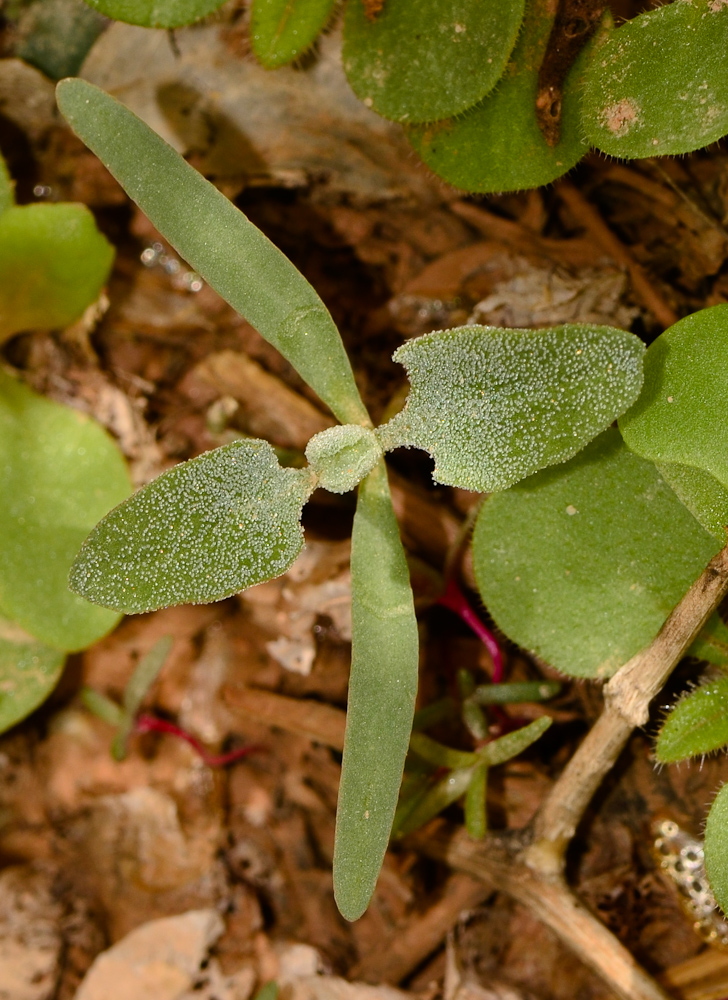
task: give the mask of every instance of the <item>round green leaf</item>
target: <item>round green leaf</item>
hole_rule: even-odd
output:
[[[473,326],[428,334],[404,344],[393,357],[405,366],[412,387],[405,408],[379,431],[385,447],[412,446],[427,450],[435,460],[434,478],[441,483],[484,492],[503,489],[541,468],[567,460],[604,429],[637,398],[641,387],[644,346],[636,336],[615,328],[573,324],[536,331]]]
[[[417,0],[387,0],[375,19],[368,18],[363,0],[350,0],[345,13],[343,61],[348,79],[357,96],[381,115],[395,121],[416,123],[436,120],[460,113],[475,104],[496,85],[504,70],[523,19],[525,0]]]
[[[596,45],[600,44],[607,32],[606,26],[582,52],[566,78],[562,110],[561,138],[556,146],[549,146],[540,131],[535,114],[539,71],[555,15],[555,5],[548,0],[528,0],[524,26],[499,86],[478,104],[458,117],[408,129],[408,138],[419,155],[434,172],[454,186],[470,192],[499,192],[526,189],[548,184],[571,169],[589,149],[584,139],[580,108],[580,89],[585,67]]]
[[[280,468],[274,449],[265,441],[242,439],[181,464],[158,477],[110,513],[91,532],[74,563],[70,577],[71,588],[96,603],[132,614],[184,603],[206,603],[222,599],[255,584],[280,575],[292,564],[304,545],[300,521],[302,507],[311,491],[312,480],[309,471]]]
[[[721,545],[700,526],[661,478],[655,466],[627,450],[615,429],[610,429],[564,466],[543,471],[485,503],[478,519],[473,540],[474,569],[483,600],[498,624],[509,637],[570,676],[606,677],[651,641],[670,612]]]
[[[296,59],[310,48],[331,17],[336,0],[252,0],[250,36],[254,53],[263,66],[270,69],[279,67]]]
[[[657,760],[662,763],[674,763],[715,751],[728,744],[728,677],[721,677],[702,685],[682,698],[670,712],[661,729],[656,743],[655,752]]]
[[[91,7],[112,19],[145,27],[170,29],[192,24],[219,8],[226,0],[85,0]]]
[[[66,580],[75,554],[92,525],[111,507],[129,494],[130,485],[124,462],[112,439],[91,418],[35,394],[20,383],[0,371],[0,472],[3,482],[0,503],[0,612],[45,644],[61,650],[82,649],[112,629],[119,616],[92,605],[69,592]]]
[[[583,101],[583,118],[586,137],[595,147],[613,156],[634,158],[687,153],[716,141],[728,132],[728,74],[725,69],[728,49],[728,5],[722,0],[675,0],[629,21],[614,31],[587,70]]]
[[[689,466],[672,463],[658,463],[659,472],[676,494],[701,524],[712,534],[721,541],[725,541],[728,522],[728,490],[713,476],[701,469]]]
[[[717,903],[724,912],[728,914],[728,785],[723,785],[713,802],[706,823],[704,853],[706,874]]]
[[[61,677],[66,654],[35,641],[11,622],[0,618],[0,734],[27,716],[47,698]]]
[[[99,13],[92,10],[81,0],[35,0],[21,12],[17,27],[19,41],[15,48],[15,55],[42,71],[48,77],[55,80],[78,73],[87,54],[108,23]]]
[[[0,288],[0,342],[18,331],[65,326],[74,322],[98,296],[107,279],[114,256],[113,248],[97,229],[92,213],[83,204],[42,204],[10,207],[0,215],[0,268],[3,278]]]
[[[645,358],[645,384],[639,400],[618,422],[627,445],[638,454],[660,464],[671,463],[700,469],[714,477],[722,487],[728,488],[728,326],[728,305],[719,305],[685,317],[667,330],[651,345]],[[690,491],[703,506],[713,504],[718,517],[725,502],[725,489],[711,495],[709,480],[703,476],[699,484],[696,480]],[[668,469],[668,476],[677,482],[676,474]],[[683,488],[687,496],[688,484],[683,476]]]

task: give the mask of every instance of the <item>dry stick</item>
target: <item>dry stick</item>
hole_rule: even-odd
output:
[[[561,180],[557,185],[557,191],[561,199],[588,231],[592,237],[613,260],[627,269],[635,292],[661,325],[665,327],[672,326],[679,318],[656,289],[641,266],[634,258],[628,249],[617,237],[607,225],[598,211],[569,180]]]
[[[652,644],[623,665],[604,688],[605,707],[598,721],[584,740],[549,793],[537,814],[534,841],[525,854],[525,863],[545,876],[556,875],[563,870],[565,849],[595,792],[616,761],[634,728],[645,724],[649,716],[649,705],[728,590],[728,544],[711,561],[667,619]]]
[[[604,984],[625,1000],[670,1000],[669,996],[639,965],[631,954],[598,919],[579,903],[561,878],[547,879],[518,862],[504,844],[493,840],[477,843],[468,838],[463,830],[453,836],[432,834],[410,838],[422,852],[476,877],[491,887],[506,893],[523,905],[559,937],[583,963],[599,976]]]

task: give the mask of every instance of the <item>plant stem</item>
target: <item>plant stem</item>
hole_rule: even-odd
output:
[[[136,720],[134,731],[138,733],[157,732],[173,736],[189,744],[200,757],[205,765],[212,768],[224,767],[260,750],[259,746],[249,746],[241,747],[223,754],[212,754],[190,733],[173,723],[150,715],[142,715]]]

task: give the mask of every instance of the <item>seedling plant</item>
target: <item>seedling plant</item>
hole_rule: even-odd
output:
[[[482,835],[487,769],[526,747],[549,723],[543,719],[470,753],[449,750],[412,728],[417,680],[417,633],[408,571],[389,494],[383,455],[399,446],[425,449],[434,459],[434,478],[442,483],[491,494],[478,517],[474,538],[475,573],[485,602],[506,634],[571,676],[607,678],[651,641],[674,605],[724,543],[722,525],[728,522],[728,461],[724,458],[728,307],[718,306],[682,320],[657,340],[646,354],[639,338],[613,327],[574,325],[541,330],[508,330],[472,326],[425,335],[395,352],[411,383],[405,408],[381,427],[374,428],[359,394],[338,332],[318,295],[288,261],[235,207],[124,106],[80,79],[59,84],[59,107],[75,131],[93,149],[182,257],[286,357],[342,423],[310,440],[304,469],[282,468],[266,441],[239,440],[171,469],[107,515],[87,538],[71,572],[71,587],[87,599],[131,614],[174,604],[217,600],[285,572],[302,549],[301,509],[316,486],[339,493],[358,488],[351,554],[353,637],[349,700],[336,835],[334,878],[337,905],[350,920],[359,916],[368,905],[391,832],[408,745],[421,763],[450,769],[449,788],[467,796],[470,832]],[[403,795],[396,832],[405,833],[445,805],[442,785]],[[723,664],[726,627],[713,618],[696,651]],[[472,732],[479,698],[464,678],[462,691]]]

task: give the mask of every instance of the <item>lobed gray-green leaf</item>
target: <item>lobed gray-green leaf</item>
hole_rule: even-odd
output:
[[[387,0],[375,19],[367,17],[364,0],[349,0],[345,14],[343,61],[348,80],[357,96],[385,118],[403,122],[427,122],[457,114],[471,107],[496,85],[505,68],[523,18],[525,0],[400,0]]]
[[[728,133],[728,74],[725,69],[728,49],[728,5],[722,0],[675,0],[626,22],[614,31],[588,68],[583,95],[583,121],[587,139],[597,148],[613,156],[634,158],[683,154],[710,144]]]
[[[586,325],[568,325],[541,330],[523,330],[470,326],[425,335],[397,349],[393,358],[405,366],[412,387],[405,408],[378,432],[385,448],[412,446],[427,450],[435,459],[434,478],[438,482],[484,492],[504,489],[541,468],[569,459],[605,428],[637,398],[641,387],[644,346],[636,336],[615,328]]]
[[[284,255],[221,193],[132,112],[98,88],[79,79],[67,79],[58,84],[57,97],[60,110],[75,132],[96,154],[179,254],[235,309],[244,316],[289,361],[342,422],[369,424],[369,418],[356,387],[352,369],[336,326],[318,294]]]
[[[628,451],[616,430],[611,428],[564,466],[547,470],[486,501],[477,520],[473,542],[474,570],[483,600],[498,624],[510,638],[573,677],[607,677],[652,640],[669,613],[722,545],[702,528],[659,476],[656,466]]]
[[[214,602],[285,572],[302,549],[301,510],[313,487],[309,471],[280,468],[273,448],[266,441],[239,440],[181,464],[161,475],[111,512],[93,529],[78,555],[70,575],[70,588],[96,603],[128,613],[145,612],[172,604]]]
[[[337,816],[334,858],[334,891],[338,907],[346,919],[355,920],[364,912],[374,891],[392,827],[412,727],[418,675],[418,633],[408,569],[389,492],[385,464],[382,460],[360,485],[352,537],[351,562],[352,598],[352,659],[345,740]]]

